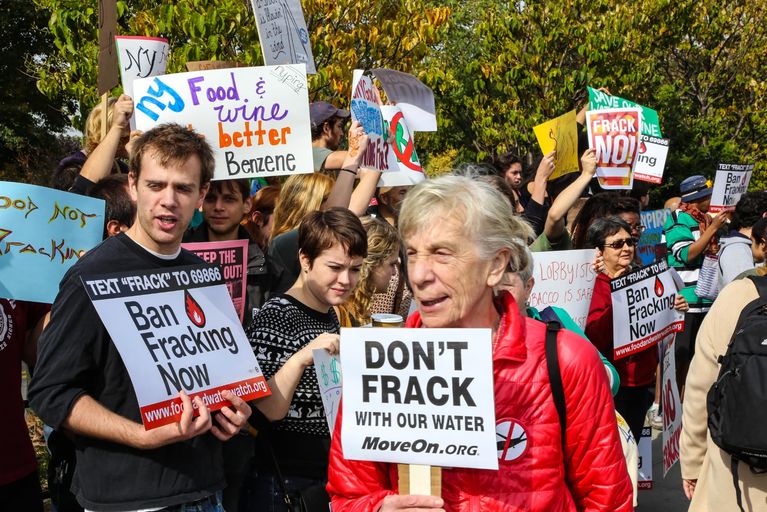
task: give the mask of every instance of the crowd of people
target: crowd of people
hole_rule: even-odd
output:
[[[83,255],[65,275],[52,306],[0,298],[0,363],[11,416],[0,429],[5,449],[0,466],[0,508],[23,511],[43,510],[35,456],[25,425],[19,366],[23,359],[30,369],[29,406],[47,426],[49,458],[47,481],[53,507],[59,511],[321,511],[424,511],[428,510],[627,511],[637,507],[637,442],[646,423],[659,427],[659,355],[655,346],[616,361],[610,281],[642,266],[636,248],[643,231],[641,212],[648,207],[648,187],[640,183],[628,192],[600,191],[596,178],[596,155],[580,138],[580,171],[550,181],[557,164],[553,151],[527,168],[517,155],[500,155],[492,166],[473,166],[409,187],[377,187],[382,173],[360,167],[369,140],[359,123],[350,122],[350,112],[323,101],[310,104],[314,172],[270,179],[212,181],[214,161],[210,145],[190,128],[165,124],[143,133],[129,130],[134,101],[125,94],[108,103],[108,128],[102,137],[100,106],[88,117],[84,149],[65,157],[51,175],[51,187],[106,200],[103,242]],[[340,328],[368,325],[375,313],[399,314],[410,328],[491,328],[496,419],[513,418],[524,426],[528,450],[515,460],[499,460],[499,470],[443,468],[440,496],[400,494],[397,464],[346,459],[342,444],[340,414],[332,437],[327,425],[312,356],[314,348],[338,354]],[[228,390],[222,393],[229,404],[212,414],[200,398],[179,394],[184,409],[179,421],[149,431],[143,427],[137,399],[123,360],[85,291],[80,276],[175,267],[201,262],[180,243],[248,240],[244,329],[272,394],[249,404]],[[728,454],[707,436],[706,394],[717,379],[719,357],[726,352],[740,312],[760,295],[755,280],[767,273],[767,192],[747,192],[731,213],[707,214],[713,186],[697,173],[681,181],[663,230],[666,261],[684,280],[673,307],[684,314],[684,331],[675,336],[676,374],[684,405],[680,466],[691,511],[735,510],[736,502],[765,507],[767,476],[742,469],[733,482]],[[593,248],[596,277],[586,322],[582,329],[562,307],[530,308],[536,252]],[[563,403],[554,396],[547,339],[553,339]],[[700,273],[716,271],[715,290],[698,287]],[[350,149],[341,149],[346,131]]]

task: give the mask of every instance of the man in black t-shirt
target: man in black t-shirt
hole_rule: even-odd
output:
[[[137,141],[130,162],[129,191],[137,206],[137,219],[127,232],[110,238],[86,254],[65,275],[52,309],[51,321],[40,340],[38,364],[29,391],[31,406],[48,425],[73,433],[77,449],[77,467],[72,485],[78,500],[87,510],[97,511],[158,509],[190,504],[206,510],[222,511],[218,493],[225,486],[221,457],[221,443],[237,433],[250,415],[250,407],[232,392],[222,392],[222,396],[233,404],[212,415],[197,396],[194,403],[200,415],[194,418],[192,401],[182,392],[183,413],[179,422],[150,430],[144,430],[134,389],[121,357],[84,290],[79,276],[121,271],[143,270],[201,263],[199,258],[180,248],[181,238],[194,212],[201,204],[212,176],[214,163],[211,149],[205,141],[192,131],[177,125],[162,125],[144,134]]]

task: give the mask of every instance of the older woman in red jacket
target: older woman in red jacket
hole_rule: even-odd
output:
[[[520,267],[526,262],[523,247],[530,228],[514,217],[509,203],[489,185],[463,177],[452,176],[422,182],[409,193],[402,206],[399,225],[406,249],[408,272],[418,309],[408,320],[407,327],[491,328],[493,335],[493,371],[497,424],[513,419],[525,432],[528,447],[511,460],[500,456],[498,470],[447,468],[442,471],[442,496],[399,495],[396,464],[345,460],[341,440],[341,417],[337,420],[331,449],[328,487],[334,512],[353,511],[469,511],[633,511],[631,484],[622,454],[607,377],[597,352],[577,335],[566,331],[559,331],[558,349],[566,406],[566,431],[563,437],[549,382],[545,353],[545,324],[521,316],[511,294],[494,295],[493,287],[499,284],[512,259]]]

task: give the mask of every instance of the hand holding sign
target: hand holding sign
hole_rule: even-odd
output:
[[[221,390],[221,396],[232,404],[232,407],[222,407],[214,417],[219,426],[213,425],[211,431],[215,437],[222,441],[226,441],[238,433],[242,427],[246,425],[252,411],[249,405],[232,391],[228,390]]]
[[[444,511],[443,507],[444,501],[439,497],[423,495],[390,495],[385,497],[379,510],[381,512],[409,511],[414,512],[426,511],[433,512]]]
[[[302,367],[307,367],[314,364],[313,350],[318,349],[323,349],[332,355],[338,353],[339,347],[339,335],[331,333],[323,333],[305,346],[293,356]]]
[[[141,449],[153,449],[193,438],[206,432],[211,429],[212,425],[210,413],[202,399],[198,396],[194,396],[193,401],[182,389],[178,394],[182,404],[182,412],[179,421],[175,423],[170,423],[154,429],[146,430],[142,427],[142,439],[138,444]],[[194,408],[192,401],[196,406],[199,416],[194,416]]]
[[[122,94],[113,106],[113,117],[112,126],[122,130],[123,134],[127,136],[130,132],[130,119],[132,116],[134,108],[134,104],[132,98],[126,94]]]

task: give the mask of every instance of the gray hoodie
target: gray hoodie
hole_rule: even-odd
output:
[[[744,271],[755,268],[751,248],[751,240],[748,236],[736,231],[730,231],[728,234],[720,239],[720,247],[718,255],[718,269],[719,289],[722,289]]]

